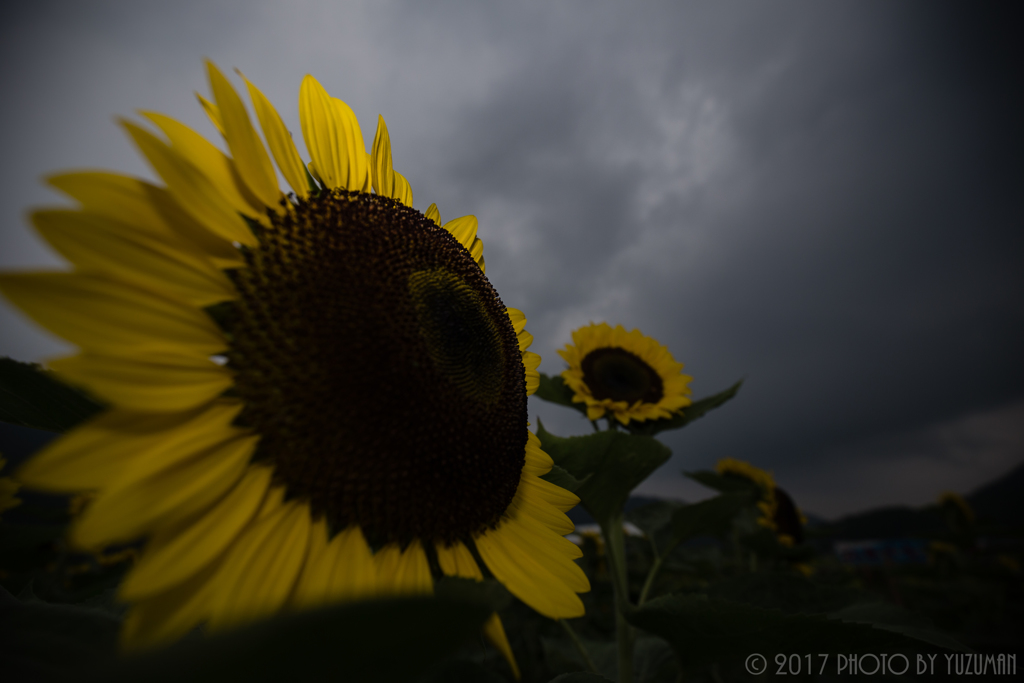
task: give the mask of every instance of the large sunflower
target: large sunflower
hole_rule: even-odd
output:
[[[676,362],[666,347],[635,329],[629,332],[620,324],[613,328],[606,323],[592,324],[572,332],[573,343],[558,352],[570,366],[560,375],[574,392],[573,402],[586,404],[588,419],[595,420],[610,415],[624,425],[631,420],[640,421],[670,417],[673,413],[691,404],[689,384],[693,377],[681,374],[683,364]]]
[[[215,65],[207,63],[213,101],[199,99],[226,142],[230,157],[183,124],[157,113],[143,113],[166,139],[126,120],[121,123],[165,186],[108,173],[70,173],[48,180],[82,205],[74,210],[40,210],[31,217],[40,234],[75,266],[75,272],[8,274],[0,278],[3,293],[38,322],[81,348],[78,355],[50,363],[54,370],[109,402],[111,409],[43,450],[18,472],[25,484],[53,491],[94,490],[95,498],[72,528],[71,539],[86,550],[146,537],[145,549],[119,591],[130,607],[122,635],[127,648],[171,641],[203,622],[213,631],[286,609],[343,600],[432,591],[431,556],[445,575],[481,578],[479,561],[514,594],[549,618],[577,617],[585,611],[576,593],[589,590],[576,546],[562,537],[574,528],[565,514],[579,499],[540,478],[553,464],[527,426],[527,396],[537,388],[539,356],[526,350],[532,340],[520,311],[506,308],[486,278],[476,219],[470,215],[442,224],[435,204],[425,214],[413,209],[410,183],[393,169],[389,137],[382,117],[369,155],[353,111],[308,75],[300,85],[299,112],[313,183],[277,111],[255,86],[245,81],[267,144],[262,143],[238,94]],[[488,637],[512,659],[497,615],[485,626]],[[280,192],[271,155],[294,194]]]

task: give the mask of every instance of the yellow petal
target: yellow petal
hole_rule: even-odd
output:
[[[199,307],[207,306],[236,297],[237,293],[228,278],[203,255],[197,247],[171,235],[158,237],[102,216],[81,211],[39,211],[32,214],[31,220],[42,237],[82,272],[100,274],[145,288]]]
[[[276,209],[281,195],[274,170],[266,150],[251,123],[242,101],[230,83],[213,63],[207,60],[206,64],[211,87],[220,112],[225,131],[225,138],[232,155],[235,167],[249,189],[267,208]]]
[[[527,396],[533,395],[539,387],[540,379],[540,375],[538,369],[540,362],[540,355],[527,351],[522,354],[525,371],[525,383]]]
[[[201,135],[187,126],[168,116],[155,112],[143,111],[139,113],[152,122],[166,135],[174,152],[198,170],[220,193],[223,199],[236,211],[269,226],[265,214],[265,205],[249,188],[243,179],[234,161]]]
[[[470,215],[461,217],[448,222],[443,227],[449,232],[468,250],[472,247],[478,227],[478,222],[475,216]]]
[[[514,330],[517,335],[524,329],[527,321],[525,314],[521,310],[509,307],[507,307],[506,310]]]
[[[195,95],[197,98],[211,122],[221,135],[225,135],[224,125],[220,113],[219,108],[196,91]]]
[[[128,408],[134,407],[157,412],[171,412],[187,410],[207,403],[231,387],[233,383],[232,372],[204,357],[168,356],[144,360],[82,354],[49,362],[49,367],[71,383],[83,386],[111,404]]]
[[[174,199],[200,223],[213,232],[229,240],[252,246],[258,243],[231,200],[232,194],[228,185],[222,184],[218,185],[190,161],[147,131],[126,121],[121,122],[137,146],[166,184]],[[250,215],[256,213],[250,208],[245,212]]]
[[[440,544],[435,547],[440,567],[445,575],[482,580],[484,576],[468,548],[460,541],[449,547]]]
[[[554,619],[584,616],[585,609],[579,597],[533,558],[530,549],[524,549],[514,542],[510,542],[502,527],[475,537],[477,548],[482,558],[496,578],[502,582],[514,595],[543,615]]]
[[[373,188],[379,195],[396,199],[407,206],[411,207],[413,201],[411,188],[406,178],[393,170],[393,165],[389,134],[383,117],[379,115],[377,128],[370,158],[370,169]]]
[[[300,87],[300,98],[299,102],[300,122],[307,148],[312,158],[310,171],[316,178],[330,188],[337,188],[341,182],[343,159],[339,131],[333,116],[333,108],[330,97],[319,83],[310,75],[306,75]]]
[[[517,491],[522,490],[524,495],[541,497],[561,512],[566,512],[576,506],[579,502],[579,498],[571,492],[558,486],[537,477],[523,476],[520,481]]]
[[[132,606],[125,618],[121,632],[121,645],[125,651],[139,651],[176,640],[190,631],[208,617],[211,600],[221,588],[212,579],[218,572],[223,561],[221,557],[190,578],[166,592]]]
[[[211,606],[210,630],[217,630],[275,613],[285,604],[295,585],[307,552],[311,524],[309,504],[292,500],[254,525],[240,538],[236,547],[231,550],[217,579],[221,591]]]
[[[290,600],[291,604],[301,608],[316,607],[327,603],[331,578],[330,565],[324,560],[328,545],[328,531],[326,518],[322,517],[313,522],[310,529],[310,535],[306,558],[303,564],[302,571],[297,581],[294,593]]]
[[[182,210],[167,190],[134,178],[105,172],[81,172],[54,175],[46,179],[48,183],[78,201],[87,212],[113,219],[150,233],[159,238],[171,238],[180,237],[196,245],[220,267],[238,266],[244,263],[242,256],[229,240],[210,231]]]
[[[572,533],[575,529],[574,523],[562,512],[539,496],[520,495],[514,497],[506,514],[513,517],[517,514],[527,515],[536,520],[560,536]]]
[[[537,522],[532,516],[520,515],[512,519],[504,522],[499,529],[506,543],[519,549],[525,554],[530,554],[532,559],[554,576],[563,584],[576,593],[588,592],[591,588],[584,572],[573,560],[583,554],[580,548],[567,539]]]
[[[285,486],[281,485],[273,485],[266,497],[263,505],[257,516],[257,520],[261,520],[266,516],[277,511],[284,503],[284,498],[286,491]]]
[[[475,237],[472,244],[470,245],[469,249],[471,257],[474,259],[481,268],[481,270],[485,270],[483,256],[483,242],[479,237]]]
[[[532,343],[534,338],[533,335],[524,329],[523,329],[518,332],[517,336],[519,349],[522,352],[527,350]]]
[[[436,203],[432,203],[428,208],[425,213],[426,218],[431,220],[440,227],[442,226],[440,215]]]
[[[528,431],[528,440],[525,452],[527,463],[544,469],[544,473],[549,472],[554,463],[552,459],[547,453],[543,451],[541,443],[538,437],[532,432]]]
[[[413,204],[413,193],[410,185],[408,181],[401,173],[394,172],[395,180],[394,198],[407,206],[411,208]]]
[[[356,190],[368,193],[371,189],[368,158],[365,144],[357,118],[348,104],[337,98],[331,98],[335,117],[343,132],[342,141],[347,145],[348,173],[348,190]]]
[[[313,162],[312,161],[307,164],[308,170],[311,177],[322,187],[326,187],[326,184],[320,176]]]
[[[444,575],[483,580],[483,575],[476,561],[466,546],[461,543],[457,543],[450,547],[437,544],[436,549],[439,564]],[[509,644],[500,620],[497,614],[493,614],[484,626],[484,633],[488,640],[495,646],[508,662],[516,678],[519,679],[519,670]]]
[[[502,655],[508,663],[517,681],[521,678],[521,674],[505,632],[501,620],[497,613],[493,613],[484,626],[484,634],[487,639]]]
[[[379,588],[378,568],[370,549],[360,528],[354,523],[335,536],[330,543],[324,558],[331,578],[328,589],[328,600],[358,600],[376,596]]]
[[[377,567],[378,589],[382,594],[390,596],[399,595],[428,594],[433,592],[433,584],[425,552],[419,540],[414,540],[403,552],[396,543],[388,544],[373,556]]]
[[[320,179],[331,189],[336,188],[358,191],[368,191],[370,182],[365,145],[356,119],[350,108],[339,100],[331,98],[323,87],[311,75],[307,75],[302,82],[299,101],[300,121],[306,145]]]
[[[252,102],[269,147],[279,168],[295,194],[302,199],[309,195],[309,188],[304,165],[291,137],[280,116],[269,100],[252,83],[245,79]]]
[[[177,523],[208,508],[233,488],[244,473],[256,444],[257,437],[245,436],[235,438],[216,447],[197,453],[193,457],[145,477],[132,476],[117,480],[101,492],[72,527],[70,538],[79,547],[93,549],[119,542],[127,542],[157,530]]]
[[[119,588],[119,599],[125,601],[138,601],[168,590],[188,579],[222,555],[256,514],[270,484],[272,469],[261,466],[250,466],[241,480],[223,499],[207,511],[179,526],[158,532],[146,546],[144,551]]]
[[[195,451],[195,440],[209,434],[213,435],[207,443],[216,443],[241,408],[241,403],[220,401],[199,410],[172,414],[148,413],[115,409],[101,414],[47,445],[24,464],[18,471],[18,478],[35,488],[58,492],[72,492],[103,488],[130,470],[138,469],[140,463],[157,463],[187,457]]]
[[[116,281],[96,276],[72,273],[0,274],[0,289],[8,299],[45,328],[87,350],[105,354],[130,353],[137,356],[150,352],[194,354],[206,357],[224,350],[226,343],[219,329],[203,311],[151,294]]]
[[[394,197],[395,182],[389,136],[385,120],[379,114],[377,128],[372,146],[371,163],[371,173],[372,187],[379,196]]]

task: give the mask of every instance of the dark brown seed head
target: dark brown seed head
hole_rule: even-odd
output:
[[[582,359],[581,366],[584,381],[594,397],[599,400],[610,399],[616,401],[624,401],[630,404],[640,401],[647,403],[657,403],[664,395],[662,379],[653,368],[636,355],[624,349],[616,347],[604,347],[590,352]]]
[[[376,195],[335,190],[282,209],[259,235],[259,245],[246,253],[247,266],[232,273],[239,296],[223,322],[230,339],[229,365],[236,373],[235,389],[246,405],[239,420],[261,436],[256,458],[273,465],[275,480],[285,485],[288,497],[308,500],[315,516],[325,516],[333,532],[358,523],[373,544],[417,540],[452,543],[495,525],[515,495],[524,461],[527,427],[525,376],[516,336],[502,301],[467,251],[450,234],[417,211]]]

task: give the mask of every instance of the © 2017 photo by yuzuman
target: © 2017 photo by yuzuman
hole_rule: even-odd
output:
[[[1014,679],[1024,646],[1024,324],[1024,97],[1023,14],[1013,2],[838,0],[475,3],[462,0],[129,3],[42,1],[7,10],[1,24],[4,150],[0,188],[0,681],[381,681],[439,683],[742,683],[784,676],[805,681]]]

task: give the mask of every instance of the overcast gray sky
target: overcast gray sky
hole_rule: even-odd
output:
[[[177,117],[217,140],[191,93],[207,91],[201,59],[209,56],[225,70],[238,67],[274,101],[290,129],[298,131],[298,83],[309,72],[354,108],[369,140],[380,112],[390,128],[396,167],[409,178],[420,210],[437,201],[443,218],[477,214],[491,278],[506,304],[525,310],[549,375],[565,368],[555,351],[569,341],[570,330],[595,320],[635,327],[665,343],[686,367],[698,398],[747,378],[737,400],[665,441],[676,455],[640,491],[690,499],[703,494],[679,475],[731,455],[765,467],[810,512],[832,516],[881,504],[929,502],[946,488],[966,493],[1024,460],[1024,218],[1022,158],[1020,20],[997,5],[929,2],[395,2],[34,2],[6,12],[0,36],[3,150],[0,166],[0,268],[60,264],[26,227],[26,208],[60,201],[38,181],[44,174],[67,168],[104,168],[153,177],[112,119],[149,108]],[[0,309],[0,355],[38,361],[66,350],[4,304]],[[558,434],[585,433],[591,426],[573,411],[531,400],[531,412]]]

